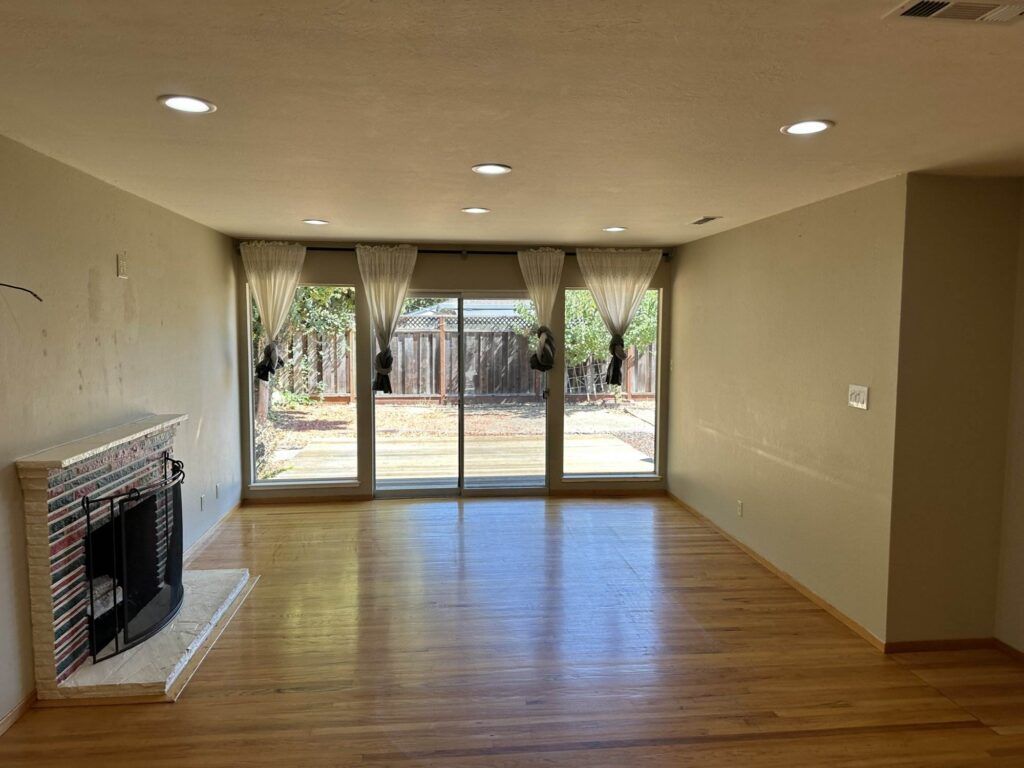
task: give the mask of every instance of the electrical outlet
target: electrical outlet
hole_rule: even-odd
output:
[[[215,483],[215,498],[219,500],[219,496],[220,486],[218,482],[216,485]]]
[[[116,274],[118,278],[126,279],[128,278],[127,269],[127,251],[121,251],[116,254]]]
[[[869,387],[867,386],[850,384],[848,391],[848,403],[850,407],[863,410],[868,410]]]
[[[737,500],[737,516],[742,518],[744,513],[744,504],[742,500]]]
[[[199,503],[200,509],[200,511],[204,511],[205,505],[205,495],[200,495]]]

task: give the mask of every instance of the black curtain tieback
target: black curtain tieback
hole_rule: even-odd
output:
[[[555,345],[552,332],[547,326],[540,326],[537,331],[537,337],[543,339],[542,343],[538,350],[531,356],[529,362],[531,369],[543,372],[549,371],[554,367],[555,349]]]
[[[269,381],[269,376],[284,365],[284,361],[280,359],[276,344],[270,341],[264,348],[262,358],[255,368],[257,378],[264,381]]]
[[[393,393],[390,382],[390,375],[393,365],[393,357],[389,346],[376,355],[375,360],[375,367],[376,375],[373,386],[373,391],[380,392],[387,394]]]
[[[622,363],[626,356],[623,337],[620,335],[613,335],[609,347],[609,351],[611,355],[605,379],[606,383],[610,385],[622,385]]]

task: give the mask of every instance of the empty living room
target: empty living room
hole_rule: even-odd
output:
[[[678,768],[1024,767],[1024,2],[753,0],[262,0],[95,2],[0,0],[0,765],[4,768],[359,768]]]

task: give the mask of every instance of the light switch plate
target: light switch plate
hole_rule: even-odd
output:
[[[848,403],[850,407],[864,410],[868,409],[869,386],[857,385],[850,384],[848,394]]]
[[[126,279],[128,278],[127,269],[127,254],[124,250],[116,254],[116,273],[118,278]]]

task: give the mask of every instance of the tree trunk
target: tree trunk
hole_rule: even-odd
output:
[[[258,379],[257,382],[257,398],[255,414],[257,422],[261,424],[266,422],[269,415],[270,403],[270,387],[268,382]]]

